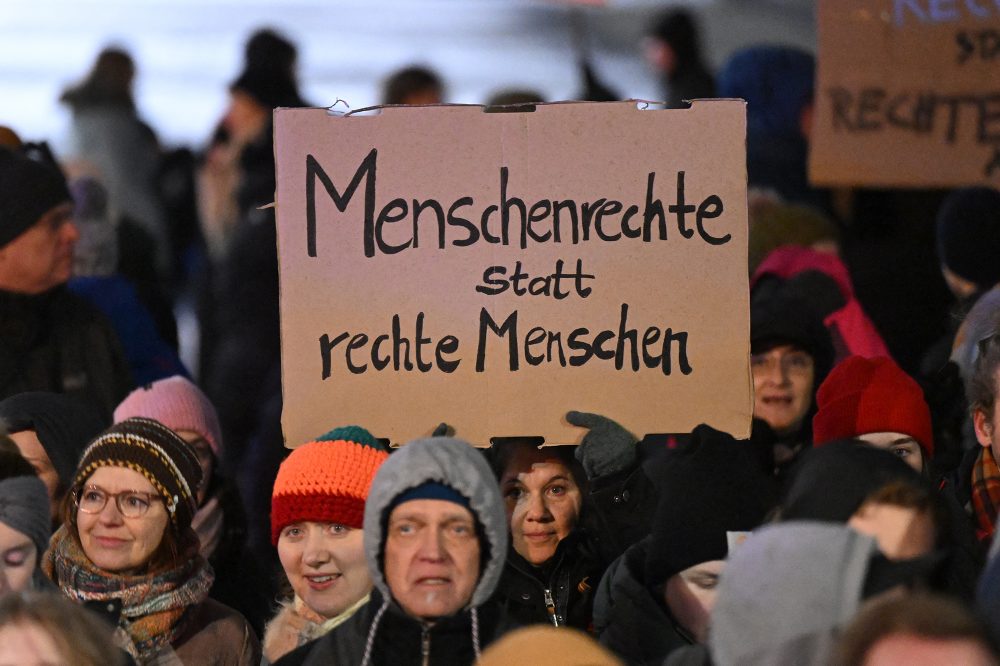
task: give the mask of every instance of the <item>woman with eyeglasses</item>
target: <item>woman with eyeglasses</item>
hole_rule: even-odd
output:
[[[760,283],[751,300],[751,367],[754,391],[754,440],[758,442],[770,441],[775,471],[788,469],[798,454],[812,443],[811,421],[815,410],[815,393],[833,364],[834,350],[830,335],[817,312],[801,290],[805,283],[787,281],[783,283]]]
[[[113,426],[95,439],[84,452],[62,509],[63,524],[52,538],[42,568],[65,595],[107,615],[116,626],[115,641],[140,664],[257,664],[260,660],[259,642],[243,616],[207,597],[215,575],[199,551],[199,541],[191,526],[202,473],[195,450],[175,433],[152,419],[131,418]]]

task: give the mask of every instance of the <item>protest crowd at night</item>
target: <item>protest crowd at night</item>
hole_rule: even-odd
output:
[[[564,101],[512,82],[477,104],[453,104],[446,75],[419,61],[381,75],[379,105],[355,110],[308,98],[300,81],[300,48],[291,31],[263,26],[243,36],[242,63],[227,85],[227,107],[197,146],[170,146],[144,117],[134,91],[144,63],[125,47],[110,44],[78,67],[77,80],[50,94],[67,110],[70,140],[65,145],[0,119],[0,666],[415,665],[1000,665],[1000,9],[985,0],[819,0],[816,51],[767,42],[708,57],[700,12],[665,6],[643,30],[645,62],[663,87],[659,103],[639,101],[582,61],[580,95]]]

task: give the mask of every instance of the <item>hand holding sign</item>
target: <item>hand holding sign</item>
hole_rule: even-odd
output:
[[[637,438],[616,422],[606,417],[597,414],[574,411],[566,413],[566,419],[571,425],[590,429],[583,438],[575,452],[576,459],[583,465],[589,480],[618,473],[635,463]]]

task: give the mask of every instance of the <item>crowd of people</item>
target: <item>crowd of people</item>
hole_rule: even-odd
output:
[[[139,116],[132,91],[137,67],[128,52],[112,47],[101,52],[89,73],[60,97],[73,113],[73,151],[55,157],[44,142],[23,142],[13,128],[0,128],[0,664],[159,665],[242,664],[577,664],[999,664],[1000,642],[1000,408],[1000,190],[983,186],[931,192],[820,189],[806,178],[815,61],[798,48],[763,46],[739,50],[713,75],[702,56],[694,20],[674,11],[650,30],[647,59],[662,72],[669,107],[696,97],[742,97],[748,113],[750,345],[755,415],[750,440],[740,440],[704,424],[689,432],[633,433],[612,414],[552,414],[580,430],[579,444],[504,437],[469,443],[445,423],[411,423],[414,441],[389,443],[359,424],[332,422],[310,442],[283,442],[275,219],[272,109],[307,105],[296,81],[296,47],[268,28],[251,36],[224,115],[201,150],[166,149]],[[446,100],[446,87],[434,71],[412,66],[388,78],[385,104],[435,104]],[[194,302],[201,340],[195,368],[182,363],[174,307]],[[545,101],[534,91],[510,88],[485,103],[528,105]],[[586,68],[585,99],[613,99],[613,90]]]

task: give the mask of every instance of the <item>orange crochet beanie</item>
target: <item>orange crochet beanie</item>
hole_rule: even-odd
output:
[[[281,464],[274,484],[271,515],[272,541],[276,546],[282,528],[292,523],[306,521],[336,523],[358,529],[362,528],[365,501],[372,481],[379,467],[389,455],[389,450],[366,430],[357,426],[349,426],[332,430],[316,440],[297,447]]]

